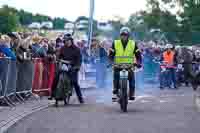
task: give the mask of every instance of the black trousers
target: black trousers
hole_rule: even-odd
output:
[[[72,85],[74,88],[76,92],[79,102],[82,102],[83,100],[83,99],[80,87],[78,83],[78,71],[73,71],[69,73],[70,78],[72,81]],[[52,92],[51,97],[55,97],[55,96],[54,93],[55,95],[57,85],[59,80],[59,76],[60,72],[58,71],[57,70],[53,83],[52,88]]]
[[[194,77],[192,73],[193,72],[192,69],[192,64],[186,64],[188,63],[184,64],[183,63],[184,71],[185,82],[187,86],[188,84],[193,82],[194,81]]]
[[[129,71],[128,73],[129,87],[129,97],[131,97],[135,95],[135,76],[133,71]],[[114,81],[113,85],[114,83],[114,88],[113,92],[114,94],[118,94],[120,87],[119,89],[120,85],[119,83],[120,79],[120,71],[122,70],[118,69],[114,69],[114,76],[113,74],[114,78],[113,83]]]

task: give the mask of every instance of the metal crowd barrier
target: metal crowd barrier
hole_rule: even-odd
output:
[[[19,61],[11,60],[10,58],[6,58],[2,57],[4,58],[0,58],[0,105],[1,107],[1,103],[5,103],[10,106],[14,106],[18,103],[16,102],[22,103],[26,101],[27,95],[35,96],[35,94],[41,96],[47,96],[51,95],[51,89],[53,82],[55,74],[56,68],[56,63],[54,62],[39,58],[36,58],[32,60],[28,60],[20,62]],[[88,69],[90,70],[89,73],[93,73],[92,68],[87,68],[86,65],[83,65],[80,73],[79,82],[84,81],[86,81],[86,74]]]
[[[0,58],[0,82],[1,86],[0,93],[0,98],[1,102],[3,102],[10,106],[15,106],[15,102],[14,104],[13,99],[15,100],[19,100],[20,99],[15,99],[16,95],[16,82],[17,76],[16,61],[14,60],[9,59],[11,58]]]
[[[16,61],[12,60],[9,60],[8,71],[7,84],[6,88],[5,95],[12,104],[15,105],[13,100],[18,100],[19,102],[19,99],[16,99],[16,91],[17,71]]]
[[[28,60],[21,62],[17,62],[17,79],[16,92],[17,96],[20,100],[24,101],[23,97],[20,95],[33,95],[32,92],[32,85],[34,74],[34,65],[32,61]]]
[[[7,104],[12,106],[13,105],[9,100],[6,95],[7,93],[6,94],[8,81],[9,67],[9,60],[11,59],[7,58],[0,58],[0,84],[1,82],[0,94],[1,102],[5,102]]]
[[[46,95],[51,95],[51,87],[54,79],[55,69],[56,71],[55,66],[56,64],[54,62],[50,62],[42,59],[38,59],[28,60],[21,62],[16,61],[9,58],[0,58],[0,106],[2,103],[11,106],[15,106],[17,102],[21,103],[25,102],[24,96],[26,98],[27,94],[29,96],[34,96],[35,94],[39,94],[40,96],[40,92],[45,92],[49,93]]]

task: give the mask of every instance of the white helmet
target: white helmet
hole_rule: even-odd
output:
[[[195,55],[198,59],[200,56],[200,50],[196,50],[195,53]]]
[[[199,54],[200,54],[200,50],[196,50],[195,52]]]
[[[182,46],[179,45],[175,46],[175,49],[180,49],[181,47]]]
[[[122,27],[120,30],[120,34],[126,33],[124,34],[130,34],[131,31],[130,28],[126,27]]]
[[[166,47],[166,49],[172,49],[173,47],[173,45],[171,44],[167,44]]]
[[[153,43],[152,48],[156,48],[156,44],[154,44]]]

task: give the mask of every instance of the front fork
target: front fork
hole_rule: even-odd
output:
[[[124,69],[121,71],[120,72],[120,87],[119,92],[120,90],[119,96],[119,98],[122,93],[123,86],[122,85],[122,80],[126,80],[127,84],[126,88],[127,86],[127,94],[129,89],[128,88],[128,81],[127,83],[128,79],[128,71]]]

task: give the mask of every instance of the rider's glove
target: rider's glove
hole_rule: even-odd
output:
[[[69,69],[69,67],[67,65],[63,64],[61,69],[65,71],[68,71]]]
[[[136,67],[140,69],[142,66],[141,64],[136,64]]]
[[[80,66],[69,66],[69,71],[73,72],[77,72],[76,71],[78,72],[80,70]]]

